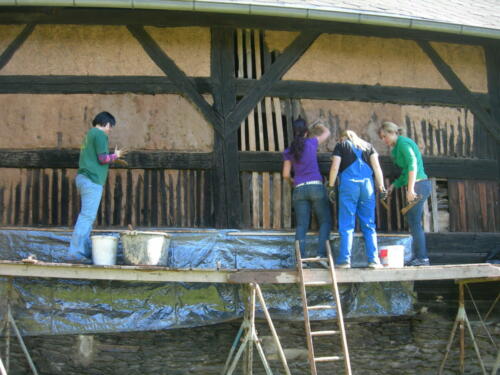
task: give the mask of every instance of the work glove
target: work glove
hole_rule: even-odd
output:
[[[128,167],[128,162],[123,159],[117,159],[112,162],[116,165],[114,166]]]
[[[327,191],[327,195],[330,202],[333,203],[336,201],[336,197],[335,188],[334,186],[331,186],[327,184],[326,187]]]
[[[385,189],[380,191],[379,196],[380,200],[384,200],[384,201],[388,198],[388,194],[387,189],[386,191]]]

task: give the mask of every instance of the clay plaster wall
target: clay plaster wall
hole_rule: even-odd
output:
[[[465,128],[469,129],[469,134],[473,134],[473,115],[468,111],[462,108],[406,106],[392,104],[366,103],[346,101],[300,100],[300,111],[310,124],[319,118],[330,128],[332,135],[326,143],[320,146],[320,152],[331,152],[338,141],[341,132],[346,129],[354,130],[359,136],[372,143],[379,153],[383,155],[390,155],[390,149],[378,138],[378,129],[383,121],[391,121],[402,126],[406,131],[408,119],[410,121],[412,130],[417,136],[411,135],[425,154],[437,154],[437,148],[436,144],[431,145],[430,139],[425,143],[420,124],[422,120],[435,129],[439,127],[450,129],[454,127],[454,132],[458,131],[460,125],[462,136],[465,140]],[[456,136],[454,143],[458,138],[458,132]]]
[[[187,100],[178,95],[136,95],[132,94],[116,95],[53,95],[7,94],[0,96],[0,111],[3,115],[0,119],[0,148],[38,149],[43,148],[79,148],[85,132],[90,128],[93,117],[102,110],[106,110],[114,114],[117,120],[117,125],[110,135],[110,146],[117,144],[130,150],[155,150],[197,152],[211,152],[213,144],[213,129]]]
[[[430,60],[415,42],[405,40],[355,36],[322,34],[291,69],[284,76],[283,80],[302,80],[322,82],[377,85],[443,89],[450,89],[449,85],[436,69]],[[476,92],[487,92],[487,82],[484,52],[482,47],[441,43],[431,43],[441,56],[452,68],[469,89]],[[265,42],[270,50],[282,52],[293,40],[298,33],[280,32],[265,32]]]
[[[24,26],[16,25],[10,25],[6,26],[4,25],[0,25],[0,53],[2,53],[15,38],[19,33],[23,30]]]
[[[1,75],[144,75],[161,76],[165,75],[154,63],[135,39],[124,26],[87,26],[65,25],[37,25],[32,33],[4,68],[0,71]],[[148,27],[147,30],[160,46],[188,76],[210,76],[210,30],[206,28],[160,28]],[[0,54],[23,28],[1,27],[0,32]]]

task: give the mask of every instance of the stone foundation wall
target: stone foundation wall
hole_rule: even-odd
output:
[[[229,322],[212,326],[163,331],[90,335],[81,336],[75,335],[27,337],[26,343],[41,374],[62,374],[66,375],[95,374],[163,374],[167,375],[196,374],[211,375],[220,374],[241,322]],[[353,374],[435,375],[440,365],[452,327],[454,316],[434,313],[420,313],[412,317],[399,317],[368,319],[347,322],[347,331]],[[292,374],[309,374],[303,322],[274,321],[287,355]],[[481,353],[489,374],[497,353],[477,322],[472,322]],[[284,374],[276,355],[268,328],[261,320],[258,324],[258,332],[275,374]],[[27,363],[17,343],[14,339],[11,343],[10,375],[30,373]],[[466,343],[465,374],[481,374],[469,336],[466,332]],[[445,374],[449,375],[459,373],[458,341],[454,342],[447,364]],[[320,364],[319,373],[344,373],[341,364]],[[254,375],[265,374],[256,351],[254,351]],[[500,342],[500,326],[498,322],[488,324],[496,342]],[[337,345],[319,345],[318,355],[332,354]],[[313,330],[326,329],[333,322],[313,322]],[[4,360],[4,339],[1,343],[1,355]],[[237,373],[242,374],[240,362]],[[473,318],[475,314],[469,313],[469,317]]]

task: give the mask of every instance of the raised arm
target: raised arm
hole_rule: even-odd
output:
[[[320,129],[321,129],[322,133],[315,137],[318,139],[318,143],[320,144],[326,141],[329,137],[331,133],[329,129],[322,124],[318,124],[314,126]]]

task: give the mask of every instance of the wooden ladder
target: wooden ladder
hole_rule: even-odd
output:
[[[337,284],[332,254],[329,241],[326,241],[327,258],[301,258],[299,241],[295,241],[295,246],[298,272],[300,277],[300,288],[303,304],[304,318],[308,351],[308,355],[311,371],[311,375],[317,375],[317,371],[316,364],[320,362],[330,362],[344,360],[345,370],[345,375],[352,375],[349,356],[339,292]],[[336,311],[338,330],[311,331],[311,327],[309,317],[309,312],[313,310],[325,310],[332,309]],[[321,357],[316,357],[314,350],[314,338],[328,336],[340,336],[343,351],[343,355],[337,355]],[[331,285],[333,294],[335,301],[335,305],[319,305],[309,306],[308,303],[306,288],[310,287]],[[331,281],[313,281],[309,280],[308,276],[309,271],[304,274],[303,264],[316,263],[322,262],[327,262]]]

